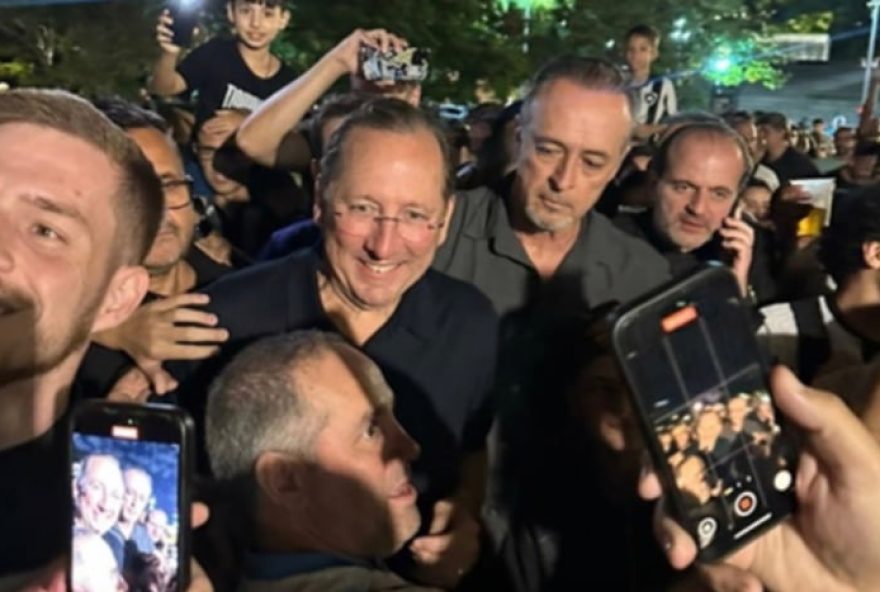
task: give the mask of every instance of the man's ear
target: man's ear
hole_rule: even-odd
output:
[[[443,244],[447,238],[452,217],[453,216],[456,204],[456,197],[454,193],[449,198],[447,203],[446,212],[444,218],[444,223],[440,231],[438,239],[438,246]]]
[[[320,225],[323,212],[323,191],[325,190],[322,176],[320,170],[320,164],[316,159],[312,159],[311,163],[311,167],[314,179],[314,187],[313,216],[313,220]]]
[[[282,13],[281,18],[281,24],[278,31],[283,30],[288,26],[291,16],[290,10],[285,8]]]
[[[288,456],[275,452],[264,452],[258,458],[255,464],[255,479],[262,494],[276,505],[281,506],[288,506],[292,503],[302,503],[305,498],[303,486],[303,465],[294,461]]]
[[[862,254],[865,265],[872,270],[876,270],[880,269],[880,241],[867,241],[862,244]]]
[[[226,4],[226,15],[228,20],[230,24],[234,26],[234,0],[228,0]]]
[[[116,270],[108,285],[106,292],[92,327],[92,332],[95,333],[113,328],[125,322],[141,303],[149,287],[149,276],[145,268],[141,266],[123,266]]]

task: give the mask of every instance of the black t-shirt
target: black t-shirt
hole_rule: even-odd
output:
[[[23,573],[43,567],[66,552],[71,532],[72,508],[72,493],[67,460],[67,417],[63,416],[43,435],[36,439],[0,452],[0,505],[3,513],[0,543],[0,576]]]
[[[475,287],[430,270],[406,292],[391,318],[360,349],[378,364],[395,395],[394,410],[399,422],[421,446],[421,455],[413,465],[413,481],[420,493],[420,505],[427,509],[436,500],[454,493],[463,452],[482,450],[494,414],[489,396],[494,372],[497,342],[497,318],[489,302]],[[178,402],[191,411],[201,431],[207,386],[234,354],[258,338],[300,329],[336,331],[320,302],[316,273],[322,262],[321,245],[226,276],[204,291],[212,297],[208,309],[219,317],[219,322],[231,335],[219,356],[198,363],[174,362],[165,366],[182,383],[176,394]]]
[[[777,159],[771,162],[765,158],[763,164],[771,168],[777,175],[783,184],[795,179],[810,178],[820,177],[820,173],[815,165],[809,157],[799,152],[790,145],[785,152]]]
[[[252,112],[267,98],[296,78],[296,74],[292,69],[282,63],[278,71],[270,78],[260,78],[245,63],[238,49],[236,39],[224,38],[214,38],[196,48],[182,60],[177,69],[187,84],[187,93],[198,92],[196,107],[196,125],[210,118],[217,109],[245,109]]]
[[[126,353],[104,347],[92,342],[78,370],[75,382],[79,391],[85,396],[99,398],[104,397],[126,370],[132,367],[133,363]],[[233,266],[229,267],[212,259],[197,247],[192,246],[184,259],[195,270],[196,282],[193,290],[197,290],[215,281],[224,275],[245,264],[245,258],[233,250]],[[148,292],[142,302],[144,304],[160,299],[158,295]]]

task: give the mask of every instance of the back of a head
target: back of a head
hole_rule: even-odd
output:
[[[744,169],[738,186],[740,191],[746,187],[752,174],[753,162],[747,145],[738,133],[722,122],[718,121],[705,121],[703,122],[686,124],[681,126],[664,139],[657,148],[656,152],[650,163],[650,170],[656,178],[663,178],[670,165],[670,158],[673,151],[681,142],[694,137],[705,137],[729,140],[737,146],[743,161]]]
[[[168,123],[158,114],[143,108],[133,103],[117,97],[100,98],[93,102],[94,106],[117,126],[126,131],[134,129],[152,128],[164,134],[170,130]]]
[[[880,188],[872,187],[847,202],[847,206],[836,211],[831,223],[823,232],[819,244],[818,257],[823,266],[835,282],[840,285],[856,272],[866,269],[864,258],[863,245],[867,242],[880,242]]]
[[[404,133],[426,131],[430,133],[437,143],[442,155],[444,170],[444,197],[448,199],[454,192],[455,173],[445,127],[438,119],[427,112],[398,99],[380,97],[372,99],[362,105],[345,119],[339,128],[332,134],[321,159],[321,173],[326,185],[338,178],[343,168],[343,149],[351,134],[359,129]]]
[[[113,197],[117,222],[116,237],[119,246],[117,262],[128,264],[140,263],[151,247],[163,214],[164,202],[161,186],[152,166],[134,142],[87,101],[66,91],[41,89],[16,89],[0,94],[0,126],[7,124],[27,124],[48,128],[84,141],[102,152],[119,171],[120,181],[118,189]],[[85,170],[82,174],[92,174]]]
[[[755,121],[754,117],[748,111],[731,111],[733,112],[728,112],[722,115],[721,118],[727,125],[734,129],[740,125],[753,124]]]
[[[760,126],[766,126],[779,131],[788,131],[789,127],[787,118],[784,114],[777,112],[767,112],[762,114],[756,119],[756,124]]]
[[[362,92],[349,92],[342,94],[335,94],[328,97],[322,102],[316,113],[312,117],[308,126],[308,134],[315,154],[319,156],[323,153],[322,131],[325,124],[332,119],[342,119],[350,115],[371,99],[372,95]]]
[[[621,71],[611,62],[600,58],[582,57],[574,55],[564,55],[553,59],[543,65],[530,80],[522,104],[520,118],[524,127],[531,119],[533,105],[544,89],[551,84],[560,80],[568,81],[587,89],[619,94],[625,98],[631,114],[635,113],[635,95],[629,88]]]

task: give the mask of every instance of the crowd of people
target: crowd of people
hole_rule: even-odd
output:
[[[227,15],[233,32],[186,52],[174,43],[172,14],[159,16],[151,106],[48,89],[0,91],[0,463],[5,536],[0,543],[0,589],[63,589],[70,564],[72,590],[176,590],[176,517],[157,505],[156,477],[148,466],[93,450],[74,450],[74,478],[67,421],[76,401],[93,398],[178,405],[192,414],[197,432],[197,465],[195,505],[190,590],[617,590],[748,589],[846,591],[880,589],[880,404],[874,355],[880,343],[880,198],[877,121],[867,106],[858,125],[827,135],[821,121],[807,134],[797,134],[784,114],[677,112],[674,82],[653,72],[662,37],[652,26],[636,25],[624,37],[626,71],[599,57],[559,56],[536,70],[516,102],[477,106],[461,125],[443,121],[422,104],[422,87],[415,81],[366,81],[360,69],[361,50],[401,51],[409,41],[382,29],[354,30],[302,74],[291,71],[269,48],[293,15],[281,0],[228,0]],[[718,564],[695,563],[698,541],[655,506],[663,490],[652,468],[634,462],[644,451],[622,381],[595,324],[606,312],[713,261],[730,267],[769,363],[784,362],[796,372],[774,369],[768,388],[702,395],[656,427],[676,485],[701,506],[737,481],[716,469],[735,453],[771,462],[782,415],[804,447],[795,479],[796,514]],[[839,160],[833,202],[817,203],[806,180],[821,177],[816,161],[833,156]],[[191,113],[161,100],[178,94],[193,98]],[[802,221],[825,209],[818,231]],[[344,77],[351,92],[327,94]]]

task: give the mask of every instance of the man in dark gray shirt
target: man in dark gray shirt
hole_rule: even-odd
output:
[[[524,100],[519,124],[516,169],[496,193],[485,187],[458,196],[447,239],[435,258],[434,268],[475,284],[487,295],[502,318],[496,399],[499,421],[487,520],[500,547],[511,590],[543,590],[580,584],[626,589],[626,570],[613,566],[634,559],[625,549],[625,528],[603,528],[610,514],[603,509],[606,503],[595,484],[603,479],[594,466],[570,450],[558,437],[570,423],[564,396],[581,364],[560,361],[570,357],[569,327],[574,320],[607,303],[630,301],[669,278],[668,263],[643,241],[625,235],[592,208],[628,151],[634,123],[632,101],[621,75],[612,64],[595,59],[562,56],[538,71]],[[601,532],[610,563],[593,551],[566,565],[566,557],[574,557],[592,540],[588,531]]]

